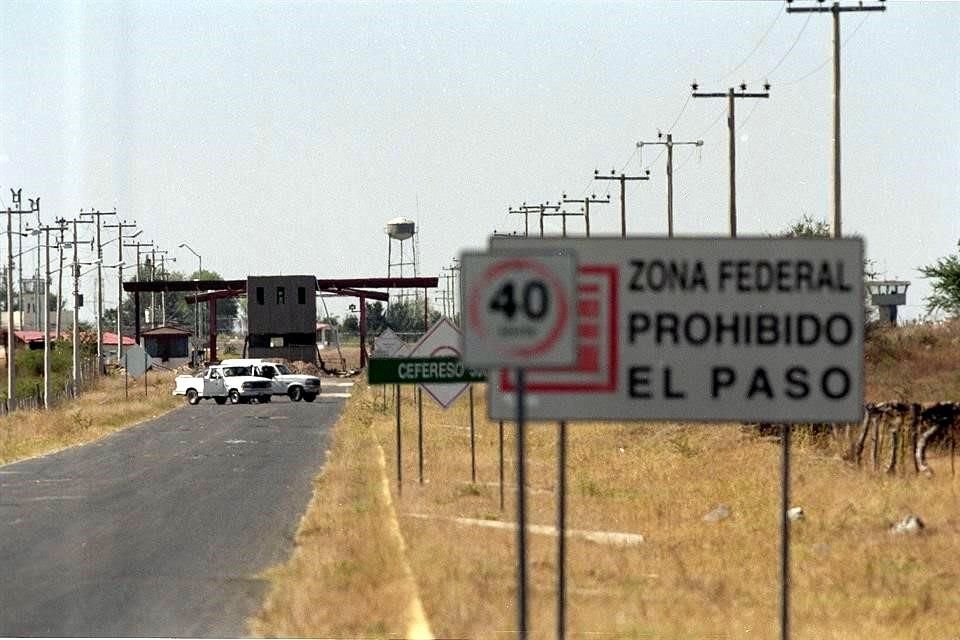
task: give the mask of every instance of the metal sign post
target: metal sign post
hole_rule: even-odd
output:
[[[526,476],[525,462],[526,367],[563,367],[576,363],[577,334],[573,317],[576,311],[576,260],[570,251],[559,249],[543,255],[519,254],[463,254],[461,258],[463,327],[463,357],[465,365],[481,367],[512,367],[516,383],[512,403],[517,426],[516,442],[517,486],[517,609],[519,638],[526,639],[528,635],[527,575]],[[475,462],[471,448],[472,471],[475,480]],[[471,440],[473,444],[473,424],[471,419]],[[501,462],[501,505],[502,501],[502,466]],[[501,461],[502,457],[502,426],[501,422]]]
[[[421,485],[424,483],[423,467],[423,408],[422,389],[418,388],[416,389],[418,412],[418,478]]]
[[[401,386],[395,384],[396,422],[396,467],[398,495],[402,494],[402,449],[401,445],[402,441],[401,430]]]
[[[473,385],[470,385],[468,389],[469,401],[469,420],[470,442],[471,468],[471,482],[475,484],[477,480],[476,473],[476,458],[475,435],[474,406],[474,394]]]

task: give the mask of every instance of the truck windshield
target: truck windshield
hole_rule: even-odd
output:
[[[283,375],[286,375],[291,373],[289,369],[285,365],[281,364],[276,364],[275,366],[278,372]]]
[[[235,366],[230,367],[224,367],[223,372],[224,376],[232,377],[235,376],[251,376],[251,367]]]

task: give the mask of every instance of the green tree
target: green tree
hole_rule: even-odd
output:
[[[958,252],[954,255],[949,255],[941,258],[931,265],[923,266],[918,269],[924,277],[931,280],[931,293],[925,299],[927,309],[930,314],[940,310],[953,317],[960,317],[960,241],[958,241]]]
[[[814,218],[807,213],[803,213],[800,219],[794,221],[784,230],[778,234],[779,237],[792,238],[827,238],[831,237],[831,232],[829,224],[824,220]]]

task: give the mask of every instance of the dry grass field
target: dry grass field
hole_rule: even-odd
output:
[[[482,524],[514,523],[514,441],[509,423],[506,428],[506,506],[501,512],[498,491],[498,425],[486,421],[481,388],[476,388],[477,482],[471,482],[467,403],[465,397],[444,413],[425,398],[425,484],[417,483],[416,413],[412,387],[403,390],[403,492],[395,485],[393,405],[382,406],[381,390],[359,387],[337,432],[331,461],[320,479],[290,563],[271,572],[275,588],[252,629],[262,636],[391,637],[411,635],[409,608],[417,593],[435,637],[506,638],[515,632],[515,532]],[[568,428],[568,528],[582,532],[617,532],[643,535],[643,543],[627,545],[568,535],[567,627],[570,638],[772,638],[778,635],[779,443],[738,425],[572,423]],[[848,465],[827,442],[797,434],[793,463],[793,504],[802,506],[807,516],[792,526],[793,638],[956,638],[960,632],[960,497],[960,485],[938,451],[931,458],[938,475],[885,477]],[[912,327],[875,333],[867,350],[868,400],[898,399],[912,385],[905,400],[960,400],[960,323],[933,328]],[[533,423],[528,430],[528,516],[531,524],[553,526],[556,518],[556,424]],[[556,537],[547,533],[530,533],[531,628],[535,638],[554,636]],[[920,515],[928,527],[919,535],[891,535],[890,526],[908,514]],[[714,523],[703,517],[720,504],[729,506],[730,516]],[[399,521],[405,547],[390,534],[393,516]],[[387,502],[380,490],[386,474],[393,497]],[[415,586],[405,576],[404,561],[412,570]],[[386,453],[386,468],[379,466],[380,446]]]
[[[166,412],[183,402],[182,397],[172,397],[174,371],[148,373],[146,393],[143,380],[130,379],[126,395],[122,375],[102,376],[96,386],[77,399],[65,402],[49,411],[22,411],[0,418],[0,464],[22,459],[98,439],[113,432]]]

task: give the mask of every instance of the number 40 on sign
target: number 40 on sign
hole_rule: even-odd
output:
[[[463,295],[464,361],[474,367],[496,367],[565,366],[573,363],[576,357],[575,288],[576,259],[569,250],[559,250],[547,255],[511,254],[463,254],[462,259]]]

